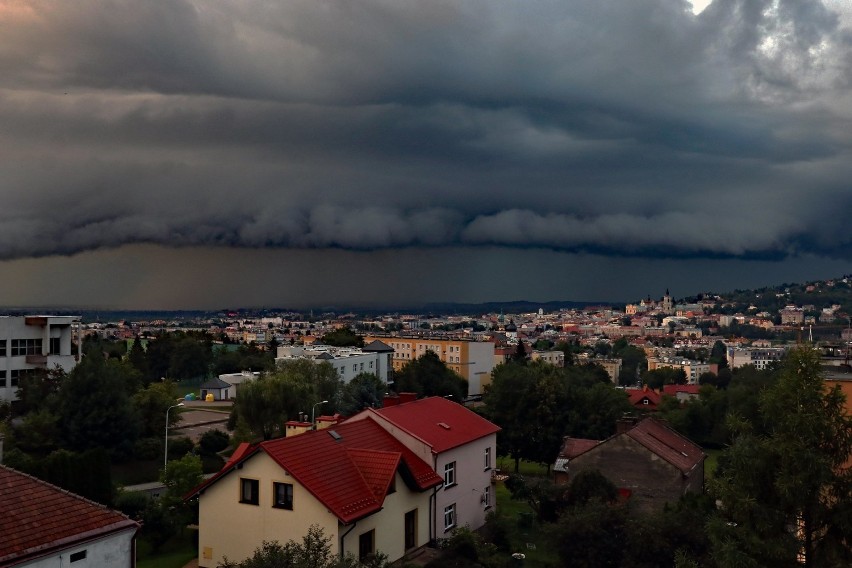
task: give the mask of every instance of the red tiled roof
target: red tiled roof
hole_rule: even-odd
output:
[[[686,393],[692,395],[698,395],[700,392],[700,385],[663,385],[663,393],[670,396],[675,396],[679,393]]]
[[[668,427],[660,421],[653,418],[647,418],[623,434],[632,438],[660,457],[664,459],[679,469],[685,476],[704,460],[706,456],[700,447]]]
[[[626,389],[629,399],[630,404],[636,406],[641,404],[643,399],[647,398],[649,402],[649,405],[655,406],[660,404],[661,400],[661,395],[655,391],[650,389],[646,390],[642,389]]]
[[[300,435],[263,442],[237,460],[231,460],[221,471],[186,495],[185,499],[196,496],[238,464],[262,450],[310,492],[344,523],[348,523],[380,510],[396,470],[401,467],[405,478],[410,480],[416,490],[424,490],[441,484],[444,480],[427,464],[378,425],[370,420],[339,424],[331,428],[309,432]]]
[[[13,469],[0,465],[0,565],[11,565],[108,534],[128,529],[139,529],[139,524],[122,514]]]
[[[440,453],[497,432],[499,427],[459,404],[440,397],[429,397],[372,411],[376,412],[400,428],[431,446],[433,452]]]
[[[573,438],[564,438],[562,447],[558,456],[571,459],[585,452],[599,444],[599,440]]]

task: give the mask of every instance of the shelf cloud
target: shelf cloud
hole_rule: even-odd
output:
[[[0,0],[0,259],[70,254],[131,244],[371,251],[407,247],[511,247],[640,257],[777,258],[803,253],[849,260],[852,235],[844,221],[852,214],[852,33],[850,15],[839,0],[715,0],[696,16],[687,0],[513,1],[301,0],[279,3],[260,1]]]

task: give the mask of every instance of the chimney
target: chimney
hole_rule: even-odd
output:
[[[616,428],[615,435],[621,434],[630,430],[636,425],[637,419],[631,416],[624,416],[616,421]]]
[[[396,396],[385,395],[383,399],[383,407],[386,408],[391,406],[395,406],[400,404],[400,399]]]
[[[399,403],[402,404],[415,401],[417,398],[417,393],[409,392],[403,392],[399,394]]]

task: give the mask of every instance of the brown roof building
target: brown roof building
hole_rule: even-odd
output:
[[[62,566],[94,566],[135,567],[135,537],[139,524],[122,514],[13,469],[0,465],[0,568],[49,565]]]
[[[646,418],[634,426],[600,442],[566,438],[556,464],[555,470],[557,483],[566,483],[580,471],[597,470],[611,481],[622,493],[630,495],[630,501],[641,511],[659,510],[666,502],[675,502],[686,493],[703,491],[705,454],[700,447],[670,428],[661,421],[654,418]]]

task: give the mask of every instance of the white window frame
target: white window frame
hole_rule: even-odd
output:
[[[456,461],[445,464],[444,469],[444,487],[447,488],[456,485],[456,475],[455,471],[456,467]]]
[[[448,531],[452,529],[456,526],[457,521],[456,516],[456,504],[452,503],[444,508],[444,532]]]

